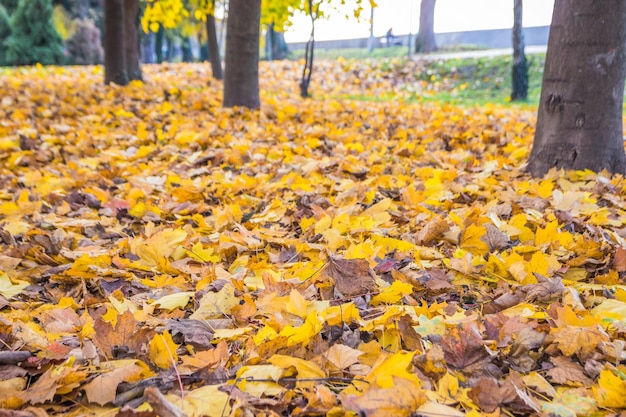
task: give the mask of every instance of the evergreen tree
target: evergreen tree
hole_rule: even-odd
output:
[[[17,7],[19,0],[2,0],[2,5],[6,10],[9,16],[12,14]]]
[[[7,65],[5,49],[5,44],[11,32],[10,25],[10,20],[7,11],[4,6],[0,3],[0,66]]]
[[[53,8],[51,0],[19,0],[17,8],[11,16],[10,22],[11,26],[11,34],[6,43],[6,56],[9,63],[15,65],[30,65],[38,62],[42,64],[61,64],[64,58],[61,38],[54,28],[51,20]]]

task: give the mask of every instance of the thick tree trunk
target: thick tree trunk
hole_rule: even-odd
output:
[[[221,59],[218,40],[217,35],[215,18],[214,15],[208,15],[206,24],[207,34],[207,44],[208,48],[209,58],[211,65],[213,76],[215,79],[219,80],[223,79],[223,75]]]
[[[512,32],[513,54],[512,79],[512,90],[511,101],[522,100],[526,100],[528,92],[528,66],[524,50],[525,46],[524,42],[523,27],[523,11],[522,0],[514,0],[514,23]]]
[[[626,0],[555,0],[553,15],[549,38],[536,131],[532,151],[529,158],[528,171],[536,176],[542,176],[553,167],[578,170],[589,169],[597,172],[605,169],[614,173],[626,173],[626,159],[624,151],[622,116],[626,70]]]
[[[419,53],[428,53],[436,51],[438,49],[436,43],[434,31],[434,16],[436,0],[421,0],[420,9],[420,20],[419,29],[416,40],[416,47],[415,51]]]
[[[125,39],[124,46],[127,74],[130,80],[142,80],[140,42],[138,29],[139,21],[139,0],[124,0],[124,35]]]
[[[124,85],[128,84],[128,76],[126,70],[126,65],[124,49],[124,9],[123,0],[106,0],[104,3],[104,48],[105,84],[114,83],[120,85]]]
[[[229,0],[229,15],[227,25],[225,67],[223,106],[227,107],[240,106],[256,109],[260,107],[258,75],[260,20],[261,0]]]

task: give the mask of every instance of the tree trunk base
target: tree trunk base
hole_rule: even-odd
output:
[[[592,143],[586,144],[562,142],[556,142],[552,143],[547,143],[533,150],[529,159],[527,170],[536,176],[543,176],[552,168],[571,170],[591,170],[595,172],[606,170],[611,173],[615,173],[626,174],[626,160],[623,149],[613,149],[604,147],[600,151],[597,144]]]

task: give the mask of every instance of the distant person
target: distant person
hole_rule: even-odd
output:
[[[386,40],[386,46],[389,47],[394,45],[395,36],[393,33],[393,28],[390,28],[387,32],[385,36]]]

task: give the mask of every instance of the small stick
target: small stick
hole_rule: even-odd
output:
[[[159,390],[155,387],[147,387],[144,392],[144,398],[150,405],[155,413],[162,417],[187,417],[186,413],[168,401]]]

